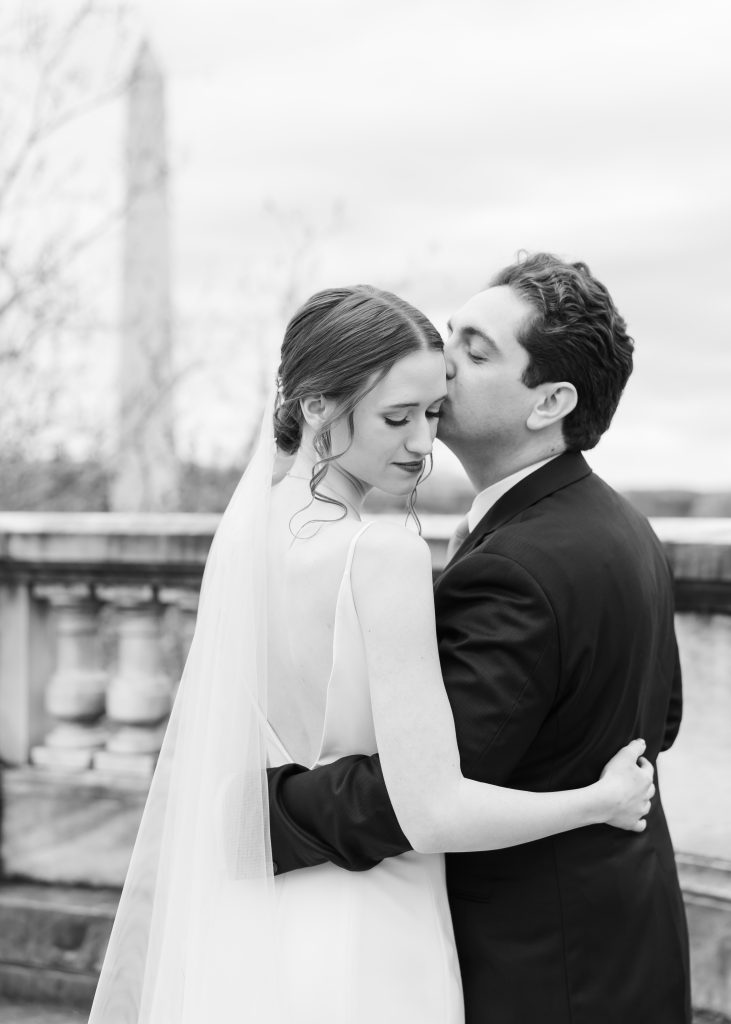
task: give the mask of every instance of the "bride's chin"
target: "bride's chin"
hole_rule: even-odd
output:
[[[416,483],[416,479],[412,481],[406,480],[401,484],[391,481],[383,482],[376,485],[377,489],[385,493],[393,496],[406,497],[412,492]]]

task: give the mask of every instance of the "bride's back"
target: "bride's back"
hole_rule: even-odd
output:
[[[317,757],[322,737],[329,681],[333,662],[333,644],[336,607],[351,541],[363,524],[351,515],[337,522],[338,509],[318,503],[303,513],[308,494],[299,481],[286,479],[272,490],[268,543],[268,719],[287,752],[299,763],[311,766]],[[309,520],[310,524],[294,536],[292,530]],[[333,519],[320,525],[314,521],[321,517]]]
[[[268,586],[269,656],[267,718],[289,756],[309,766],[320,756],[326,710],[336,706],[332,731],[345,738],[349,721],[360,723],[367,713],[357,697],[370,695],[357,611],[345,586],[338,606],[350,544],[362,525],[357,512],[368,489],[376,487],[407,500],[424,471],[436,430],[436,420],[446,389],[442,339],[421,312],[391,293],[361,285],[321,291],[306,302],[288,324],[282,346],[274,420],[275,439],[281,453],[295,457],[288,476],[272,488],[268,542]],[[337,608],[344,626],[333,651]],[[328,704],[328,686],[335,652],[336,658],[331,697],[338,698]],[[347,514],[341,521],[338,506],[327,502],[340,496]],[[317,496],[313,501],[309,485],[314,485]]]

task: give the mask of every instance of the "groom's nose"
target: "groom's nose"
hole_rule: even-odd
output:
[[[452,380],[456,374],[456,366],[451,346],[447,343],[444,349],[444,355],[446,367],[446,374],[447,380]]]

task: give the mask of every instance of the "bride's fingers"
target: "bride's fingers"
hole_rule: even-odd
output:
[[[628,756],[630,756],[635,760],[646,760],[641,755],[643,754],[646,748],[646,742],[642,739],[635,739],[629,743],[625,749],[627,752]]]
[[[631,830],[639,833],[644,831],[647,826],[647,822],[643,819],[641,819],[632,826]]]
[[[654,778],[654,766],[648,759],[643,756],[638,759],[638,763],[641,769],[648,771]]]

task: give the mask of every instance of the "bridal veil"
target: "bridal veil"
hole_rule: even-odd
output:
[[[275,455],[272,397],[266,409],[258,445],[215,534],[204,573],[195,632],[145,808],[91,1012],[90,1024],[222,1024],[229,1020],[280,1024],[275,999],[274,884],[269,840],[266,774],[267,754],[267,657],[266,528]]]

